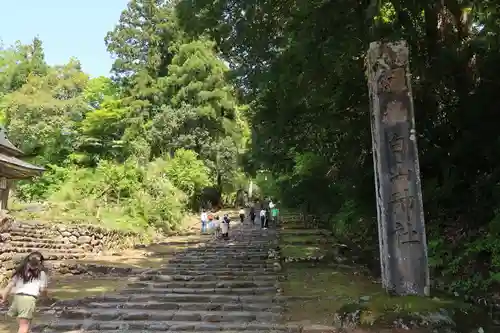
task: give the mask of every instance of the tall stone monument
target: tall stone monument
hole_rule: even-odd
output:
[[[424,217],[413,105],[409,67],[409,53],[407,44],[403,41],[389,43],[375,42],[370,44],[367,59],[367,71],[370,100],[372,140],[379,235],[380,256],[383,286],[390,294],[405,295],[429,295],[429,275]]]

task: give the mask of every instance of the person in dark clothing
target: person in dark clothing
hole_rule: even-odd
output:
[[[224,214],[223,220],[227,223],[228,227],[228,230],[230,225],[231,220],[228,215],[229,214]]]
[[[253,223],[251,224],[255,224],[255,220],[256,216],[255,208],[253,205],[250,207],[250,211],[249,213],[251,222]]]
[[[265,229],[269,228],[269,222],[271,218],[271,213],[269,208],[267,209],[266,210],[265,215],[266,219],[265,217],[265,223],[264,227]]]
[[[223,220],[221,224],[222,238],[226,240],[229,239],[229,234],[228,236],[230,220],[227,214],[225,214],[223,218]]]
[[[266,211],[264,207],[262,205],[259,215],[261,224],[261,228],[264,229],[265,229],[266,221]]]

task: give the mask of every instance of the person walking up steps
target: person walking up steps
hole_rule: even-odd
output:
[[[18,333],[28,333],[30,329],[32,319],[35,311],[37,299],[41,296],[47,297],[47,289],[48,279],[43,264],[44,258],[40,252],[32,252],[27,256],[17,268],[14,273],[11,280],[6,287],[0,294],[0,305],[6,302],[9,294],[12,292],[14,295],[12,304],[9,309],[7,315],[17,318],[19,323]]]
[[[273,224],[276,228],[278,222],[279,214],[279,209],[275,205],[271,210],[271,215]]]
[[[251,223],[252,221],[252,225],[256,224],[255,223],[256,214],[255,210],[255,206],[252,203],[252,206],[250,208],[250,214],[249,212]]]
[[[266,217],[264,229],[268,229],[269,228],[269,224],[271,221],[271,212],[269,208],[267,208],[266,211]]]
[[[206,231],[208,220],[208,215],[205,209],[203,209],[200,217],[201,223],[201,233],[205,233]]]
[[[243,223],[245,218],[245,211],[243,207],[239,210],[239,212],[240,222]]]
[[[230,220],[227,214],[225,214],[221,223],[221,228],[222,238],[226,240],[229,239],[229,234],[228,236]]]
[[[271,209],[275,208],[275,205],[272,200],[273,199],[269,199],[269,203],[268,205],[269,209],[273,210]]]
[[[230,224],[231,220],[228,215],[229,214],[224,214],[223,220],[227,223],[228,229],[229,231],[230,227]]]
[[[262,205],[260,212],[259,216],[260,216],[261,227],[262,229],[266,229],[266,209]]]

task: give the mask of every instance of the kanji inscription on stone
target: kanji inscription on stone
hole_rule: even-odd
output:
[[[417,146],[415,131],[415,124],[409,72],[409,54],[406,42],[385,43],[377,42],[371,43],[367,59],[367,73],[370,98],[373,156],[375,173],[375,186],[377,202],[377,211],[383,286],[389,292],[401,295],[415,294],[420,295],[429,295],[429,276],[425,230]]]

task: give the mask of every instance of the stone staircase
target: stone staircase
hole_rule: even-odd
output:
[[[126,288],[113,295],[96,296],[83,299],[60,302],[51,310],[56,312],[52,321],[34,327],[33,332],[53,333],[72,332],[127,332],[131,333],[148,332],[211,332],[215,331],[248,333],[253,332],[305,332],[300,324],[283,324],[284,298],[280,296],[279,277],[281,267],[276,254],[277,240],[276,231],[272,230],[263,231],[249,225],[232,226],[230,241],[211,240],[205,246],[188,248],[178,252],[160,268],[148,270],[130,278],[130,282]],[[310,330],[307,332],[327,332],[316,330]]]

